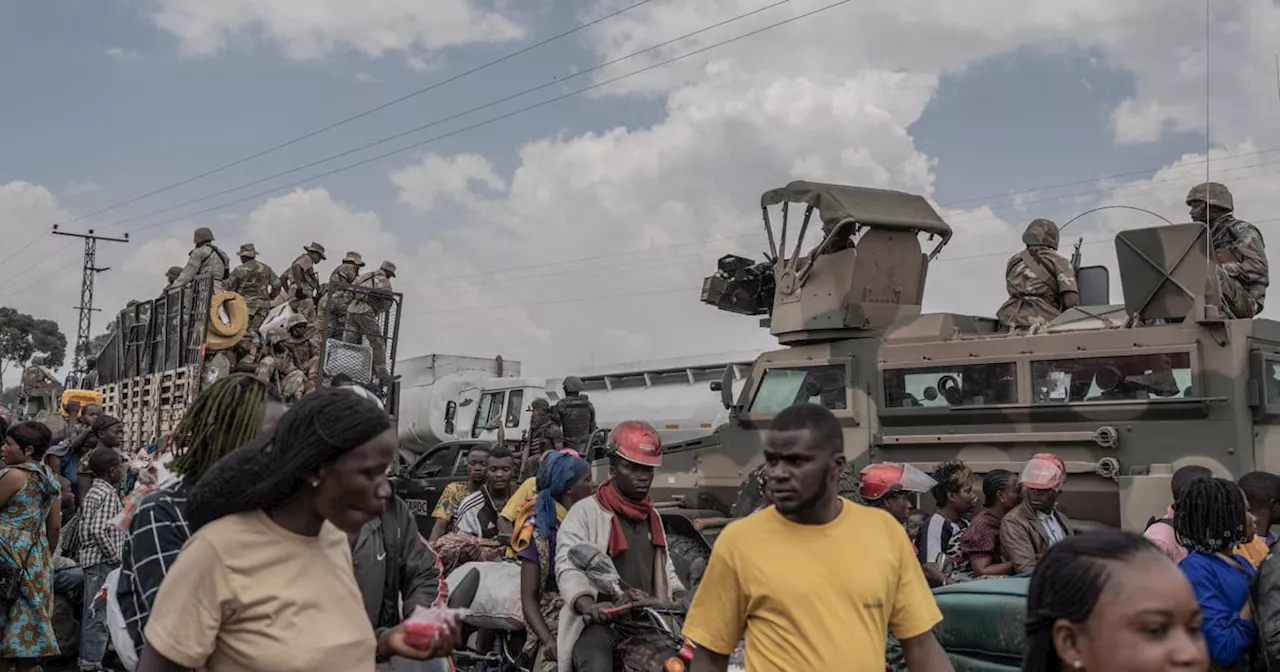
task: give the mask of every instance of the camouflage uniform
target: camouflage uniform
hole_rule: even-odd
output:
[[[1252,224],[1235,218],[1233,214],[1233,198],[1226,186],[1216,183],[1204,183],[1192,188],[1186,199],[1187,205],[1203,204],[1209,221],[1221,295],[1220,299],[1221,307],[1232,317],[1239,319],[1249,318],[1259,315],[1264,307],[1266,290],[1269,283],[1269,267],[1262,235]]]
[[[44,361],[44,355],[36,355],[31,358],[30,364],[23,370],[21,381],[22,392],[27,395],[44,388],[61,386],[61,384],[53,374],[43,365]]]
[[[351,298],[347,311],[343,339],[347,343],[358,344],[367,338],[373,351],[375,376],[384,380],[389,377],[386,349],[386,338],[380,325],[378,317],[389,309],[391,299],[362,294]],[[353,284],[358,287],[369,288],[377,292],[392,293],[390,278],[395,277],[397,267],[391,262],[385,260],[378,270],[362,275]]]
[[[214,239],[211,230],[202,227],[196,230],[194,237],[195,248],[190,253],[188,262],[179,275],[173,282],[170,287],[177,288],[185,286],[193,281],[196,276],[207,273],[213,278],[213,293],[224,291],[224,283],[228,276],[229,259],[226,254],[213,244]]]
[[[1060,315],[1064,308],[1063,294],[1078,291],[1074,270],[1069,262],[1058,253],[1059,231],[1055,223],[1046,219],[1035,219],[1026,229],[1022,239],[1027,248],[1009,258],[1006,269],[1006,283],[1010,298],[1000,307],[997,316],[1002,325],[1012,328],[1024,328],[1041,321],[1048,322]]]
[[[166,276],[167,283],[162,294],[170,290],[175,288],[175,281],[182,273],[183,267],[173,266],[168,269]]]
[[[304,316],[309,322],[316,319],[316,303],[321,295],[321,284],[315,271],[314,264],[326,258],[324,247],[314,242],[304,248],[304,253],[293,261],[283,281],[285,291],[288,295],[288,301],[295,313]],[[319,257],[319,260],[313,258],[313,254]]]
[[[355,284],[360,274],[360,269],[365,266],[360,254],[353,251],[347,253],[342,263],[332,272],[325,292],[318,309],[320,316],[329,315],[329,326],[326,332],[326,337],[341,338],[344,332],[347,311],[350,300],[350,294],[342,290],[341,286]]]
[[[584,385],[579,378],[572,376],[565,379],[563,386],[566,394],[565,398],[558,401],[551,411],[551,419],[561,427],[564,446],[584,453],[591,436],[597,429],[595,410],[587,396],[580,393]]]
[[[240,259],[248,259],[230,273],[226,283],[226,289],[238,293],[244,298],[249,314],[248,332],[257,332],[269,313],[271,298],[280,290],[280,279],[268,265],[256,259],[257,255],[254,244],[248,243],[241,246],[239,253]]]

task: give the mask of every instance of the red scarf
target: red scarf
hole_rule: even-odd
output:
[[[652,544],[656,547],[667,547],[662,521],[654,506],[651,498],[647,496],[640,502],[630,500],[623,496],[611,480],[606,480],[597,490],[595,497],[602,508],[612,514],[608,552],[611,557],[616,557],[628,549],[628,544],[618,518],[621,516],[633,521],[649,520]]]

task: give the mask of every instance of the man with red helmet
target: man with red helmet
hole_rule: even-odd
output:
[[[610,478],[602,483],[594,496],[576,503],[567,514],[558,532],[556,550],[557,581],[566,606],[560,613],[557,646],[560,672],[612,672],[614,650],[627,634],[625,625],[610,627],[614,618],[606,611],[610,604],[597,601],[598,592],[585,573],[576,567],[569,557],[570,548],[584,543],[607,552],[626,586],[662,600],[681,600],[685,591],[670,560],[662,521],[649,496],[654,468],[661,465],[662,443],[657,431],[645,421],[632,420],[619,423],[609,434],[608,444]]]
[[[881,462],[869,465],[860,472],[860,496],[867,505],[884,509],[905,525],[908,519],[911,507],[910,494],[928,492],[937,484],[931,477],[911,465],[891,462]]]

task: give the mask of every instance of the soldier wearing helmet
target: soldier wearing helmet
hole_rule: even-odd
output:
[[[190,253],[188,262],[171,284],[170,288],[178,288],[189,285],[197,276],[208,273],[213,281],[213,293],[224,291],[224,284],[229,274],[229,257],[219,248],[213,244],[214,237],[210,229],[201,227],[195,230],[193,238],[195,247]]]
[[[649,496],[654,470],[662,462],[662,443],[657,431],[645,421],[630,420],[619,423],[610,433],[607,444],[609,455],[609,479],[602,483],[594,496],[577,502],[569,511],[562,523],[556,538],[555,563],[560,590],[564,603],[557,640],[557,654],[564,663],[560,666],[580,672],[612,672],[614,650],[628,632],[625,626],[616,629],[607,625],[628,616],[608,613],[609,603],[598,601],[599,595],[594,583],[570,558],[570,549],[581,544],[607,553],[624,585],[662,601],[680,600],[685,590],[668,553],[668,545],[661,518]]]
[[[343,286],[353,284],[358,280],[361,268],[365,266],[361,254],[350,250],[331,274],[324,295],[318,308],[320,315],[329,315],[327,337],[341,338],[345,325],[347,311],[351,298],[351,292],[343,290]]]
[[[397,269],[393,262],[384,261],[378,269],[360,276],[353,285],[366,291],[353,295],[348,306],[343,335],[343,340],[349,343],[360,344],[364,338],[368,340],[373,353],[375,374],[382,379],[387,379],[389,375],[386,347],[387,338],[382,328],[394,303],[391,279],[395,277]]]
[[[594,406],[582,392],[585,383],[577,376],[568,376],[562,383],[565,397],[557,402],[551,411],[551,417],[562,429],[565,447],[572,448],[585,454],[591,435],[598,429]]]
[[[320,284],[314,265],[326,259],[324,247],[318,243],[314,242],[304,248],[304,252],[293,261],[283,280],[284,288],[289,296],[289,302],[295,313],[300,314],[310,321],[316,318],[316,306],[321,294]]]
[[[244,243],[239,250],[240,264],[230,274],[226,283],[226,289],[238,293],[244,298],[249,314],[249,320],[246,338],[258,331],[267,316],[271,307],[271,301],[280,289],[280,279],[271,267],[258,260],[255,246],[251,243]]]
[[[1229,317],[1237,319],[1251,318],[1260,314],[1264,307],[1266,289],[1269,284],[1269,267],[1262,235],[1254,225],[1234,217],[1233,197],[1225,185],[1207,181],[1192,188],[1186,198],[1192,219],[1197,222],[1207,223],[1210,227],[1220,289],[1220,305]]]
[[[1051,321],[1064,311],[1078,305],[1079,297],[1074,268],[1058,251],[1060,233],[1057,224],[1047,219],[1036,219],[1029,224],[1023,235],[1025,249],[1010,257],[1006,266],[1006,281],[1009,298],[996,313],[1001,325],[1011,330],[1030,327],[1034,324]]]
[[[181,274],[184,268],[177,266],[172,266],[167,270],[165,275],[167,282],[165,289],[166,291],[174,288],[174,283]]]

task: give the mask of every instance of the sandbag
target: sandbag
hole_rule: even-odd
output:
[[[1020,661],[1025,647],[1024,623],[1029,578],[1002,578],[969,581],[938,588],[933,591],[935,600],[943,616],[943,621],[933,630],[939,642],[949,654],[960,654],[970,658],[993,661]]]
[[[520,564],[515,562],[469,562],[448,573],[445,582],[451,595],[472,568],[480,573],[479,585],[474,598],[469,606],[470,612],[466,619],[467,623],[482,629],[521,630],[525,628],[520,591]]]

